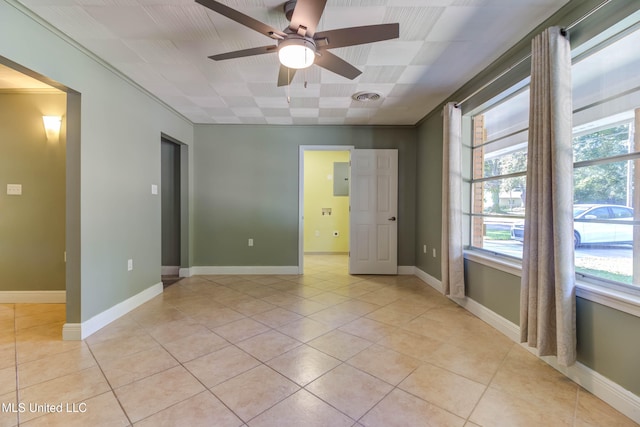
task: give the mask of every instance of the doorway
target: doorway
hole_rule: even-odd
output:
[[[316,259],[325,264],[328,260],[344,264],[344,268],[348,268],[350,207],[349,184],[349,168],[352,146],[300,146],[299,191],[299,274],[304,274],[306,264],[313,268],[314,262],[304,262]]]
[[[182,256],[181,251],[182,241],[181,222],[181,145],[165,137],[161,137],[161,242],[162,280],[165,287],[177,281],[179,277]]]
[[[29,251],[28,257],[21,261],[6,259],[19,273],[19,280],[6,280],[0,292],[5,291],[5,303],[54,303],[65,304],[61,316],[69,323],[78,323],[80,319],[80,125],[81,104],[79,93],[0,55],[0,73],[3,77],[0,89],[10,106],[6,109],[5,122],[1,128],[8,143],[20,142],[19,152],[3,153],[12,163],[1,168],[7,181],[12,183],[11,213],[5,205],[7,220],[13,222],[12,232],[20,243],[14,247]],[[54,116],[57,127],[45,129],[43,125],[43,115]],[[11,250],[12,256],[21,256],[21,250]],[[8,268],[0,268],[5,274],[9,278]],[[18,212],[23,208],[29,209],[26,214]],[[39,268],[31,268],[35,259]],[[2,149],[10,150],[8,145]],[[11,288],[17,284],[19,288]]]

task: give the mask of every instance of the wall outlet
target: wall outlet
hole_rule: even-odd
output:
[[[248,241],[248,245],[249,247],[253,247],[254,245],[254,240],[253,238],[249,238]]]
[[[436,255],[436,250],[434,247],[432,250],[432,255],[435,259]]]
[[[427,253],[427,246],[425,245],[423,245],[423,253],[427,254],[425,253]]]
[[[7,184],[7,195],[22,195],[22,185],[20,184]]]
[[[127,263],[127,267],[128,271],[132,271],[133,269],[133,259],[128,259]]]

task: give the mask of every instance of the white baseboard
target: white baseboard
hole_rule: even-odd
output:
[[[636,422],[640,424],[640,396],[636,395],[590,368],[578,362],[569,368],[559,365],[555,356],[539,357],[561,373]],[[533,354],[537,356],[537,350],[525,344],[520,343],[520,327],[473,300],[468,298],[453,300],[496,329]]]
[[[590,392],[616,409],[640,425],[640,397],[625,389],[616,383],[603,376],[590,368],[578,362],[568,368],[559,365],[555,356],[540,357],[551,366]],[[535,354],[536,350],[524,345],[523,346]]]
[[[270,275],[297,275],[299,270],[298,266],[195,266],[190,268],[191,275]]]
[[[416,267],[412,266],[398,266],[398,275],[415,275]]]
[[[578,362],[569,368],[558,365],[556,356],[552,357],[541,357],[541,359],[572,380],[634,421],[640,424],[640,396],[636,395],[588,367]],[[504,334],[513,341],[519,344],[532,353],[537,355],[536,350],[525,344],[520,344],[520,327],[512,322],[470,298],[466,297],[461,299],[455,298],[450,298],[488,324]],[[441,282],[418,268],[416,268],[416,276],[437,290],[442,292]]]
[[[263,275],[296,275],[300,274],[298,266],[196,266],[189,268],[180,268],[178,273],[179,277],[190,277],[194,275],[254,275],[258,274]],[[398,275],[415,275],[415,266],[398,266]]]
[[[416,267],[415,268],[415,275],[424,282],[432,287],[436,290],[441,293],[443,292],[442,285],[441,281],[432,276],[427,273]]]
[[[55,291],[0,291],[0,303],[62,303],[62,304],[66,303],[66,290],[57,290]]]
[[[451,298],[451,300],[455,302],[488,324],[504,334],[514,342],[519,343],[520,341],[520,327],[507,319],[501,316],[479,303],[467,297],[468,298]]]
[[[176,276],[178,275],[180,270],[180,266],[162,266],[161,269],[161,275],[166,276]]]
[[[163,283],[157,283],[139,293],[91,318],[81,323],[66,323],[63,327],[63,340],[83,340],[100,329],[119,318],[163,292]]]

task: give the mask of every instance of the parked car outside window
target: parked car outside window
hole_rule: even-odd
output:
[[[574,245],[576,248],[584,244],[633,244],[633,224],[623,223],[634,219],[633,209],[628,206],[595,204],[578,204],[573,207],[574,219]],[[523,242],[524,238],[524,223],[517,223],[512,226],[511,231],[511,238],[517,241]]]

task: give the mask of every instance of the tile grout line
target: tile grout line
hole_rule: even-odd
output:
[[[485,388],[470,412],[468,417],[466,418],[466,422],[474,422],[470,420],[470,419],[473,414],[489,389],[495,378],[495,377],[505,363],[509,354],[510,354],[516,344],[512,342],[510,350],[506,352],[497,368],[486,385]]]
[[[149,333],[148,329],[143,326],[139,324],[142,329],[162,348],[191,376],[199,383],[204,387],[204,391],[188,397],[167,407],[162,409],[159,411],[144,418],[143,419],[149,418],[163,411],[175,406],[188,400],[201,393],[206,392],[210,393],[210,394],[241,421],[243,425],[247,425],[247,422],[221,399],[205,384],[184,365],[184,363],[179,360],[159,341]],[[228,340],[226,338],[215,333],[215,331],[203,324],[196,322],[196,323],[200,324],[212,333],[224,340],[229,344],[222,348],[226,348],[232,346],[248,355],[265,366],[271,369],[273,369],[252,355]],[[255,368],[254,367],[225,380],[221,384],[232,379],[237,377]],[[188,318],[193,320],[193,317],[188,314],[183,312],[177,307],[171,304],[172,307],[183,314]],[[223,285],[211,280],[205,279],[210,282],[218,284],[221,286],[228,287],[227,285]],[[232,309],[227,304],[223,304],[224,308]],[[226,324],[234,323],[233,322],[228,322],[218,326],[223,326]],[[147,376],[146,378],[150,377],[159,373],[155,373]],[[252,318],[241,313],[245,318]],[[266,326],[273,330],[269,325],[264,325]],[[265,411],[271,408],[272,407],[265,409]],[[216,353],[215,352],[213,352],[207,354]],[[245,338],[250,339],[251,337]],[[196,358],[191,360],[198,359]],[[203,355],[202,357],[207,355]],[[186,362],[190,362],[190,360]]]
[[[102,367],[95,355],[89,343],[83,340],[88,349],[95,361],[97,366],[110,389],[110,391],[118,403],[123,413],[128,421],[130,426],[133,426],[133,423],[127,412],[121,402],[112,385],[107,376],[106,376]]]
[[[575,426],[577,422],[577,417],[579,408],[580,390],[580,384],[576,389],[576,398],[574,407],[574,411],[572,419],[572,426]]]
[[[17,405],[21,404],[20,403],[20,391],[19,382],[18,359],[18,348],[17,341],[18,343],[17,330],[17,315],[16,304],[12,304],[13,313],[14,329],[14,355],[15,377],[15,389],[16,395],[15,399]],[[16,414],[16,426],[20,426],[20,411],[18,410]]]

